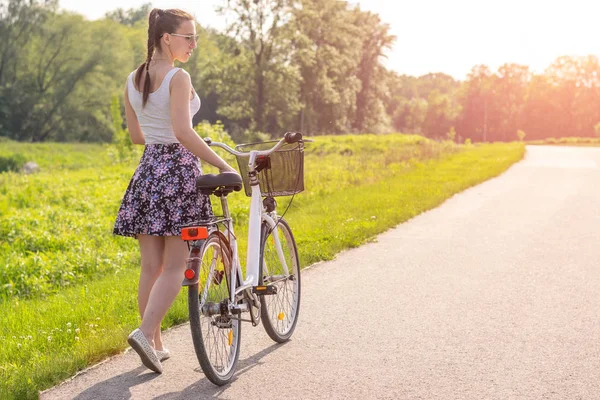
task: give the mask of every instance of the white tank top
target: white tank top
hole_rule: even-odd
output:
[[[169,88],[171,79],[180,68],[173,68],[165,76],[159,88],[155,91],[150,93],[146,105],[142,109],[142,93],[135,88],[134,82],[136,70],[135,70],[128,76],[128,97],[131,105],[137,116],[143,134],[145,139],[145,144],[163,144],[180,143],[174,134],[170,113],[170,92]],[[190,102],[190,114],[192,117],[199,111],[201,103],[200,99],[194,90],[194,97]]]

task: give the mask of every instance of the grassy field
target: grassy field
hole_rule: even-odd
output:
[[[37,398],[37,393],[71,376],[79,370],[125,348],[127,334],[139,324],[136,301],[139,257],[136,240],[112,236],[112,226],[123,193],[135,168],[140,148],[129,162],[116,163],[110,145],[17,144],[9,142],[0,151],[0,156],[18,153],[40,164],[42,171],[36,175],[0,174],[0,399]],[[389,228],[439,204],[454,194],[501,173],[524,156],[524,145],[519,143],[460,146],[450,142],[435,142],[413,135],[348,135],[331,137],[317,137],[315,143],[307,145],[305,191],[296,197],[286,216],[298,241],[302,266],[331,258],[342,249],[357,246]],[[238,219],[238,237],[242,239],[240,254],[244,254],[246,213],[249,206],[248,198],[240,194],[230,196],[231,211]],[[183,291],[163,323],[165,328],[187,320]],[[289,199],[279,199],[279,209],[284,210]]]
[[[570,146],[584,146],[595,147],[600,146],[600,138],[594,137],[565,137],[561,138],[550,138],[542,140],[538,140],[528,141],[527,144],[538,145],[547,145]]]

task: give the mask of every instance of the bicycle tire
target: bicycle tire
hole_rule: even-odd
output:
[[[277,293],[272,295],[265,295],[260,297],[261,307],[261,318],[264,329],[272,340],[279,343],[286,342],[292,335],[298,320],[301,292],[300,265],[297,248],[291,229],[284,219],[280,218],[276,228],[278,232],[282,248],[288,269],[289,276],[284,273],[283,266],[275,248],[274,241],[270,240],[274,232],[265,222],[262,227],[262,238],[259,267],[259,285],[272,285],[277,287]]]
[[[199,267],[199,283],[188,287],[188,308],[190,320],[190,325],[195,352],[203,372],[208,379],[216,385],[221,386],[229,382],[234,375],[240,351],[241,335],[241,321],[231,319],[231,328],[228,329],[214,325],[221,314],[207,316],[200,311],[204,305],[211,303],[216,304],[229,297],[229,291],[231,279],[231,255],[226,237],[217,231],[211,233],[204,243],[201,252],[201,263]],[[215,266],[211,268],[213,257],[215,261]],[[201,301],[206,293],[206,299]]]

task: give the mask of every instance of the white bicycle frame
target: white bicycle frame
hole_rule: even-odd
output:
[[[285,274],[289,276],[289,269],[282,248],[278,230],[276,227],[278,219],[275,211],[268,213],[262,203],[262,195],[257,176],[252,174],[256,174],[256,158],[262,155],[267,156],[285,144],[283,139],[271,149],[264,151],[258,151],[254,150],[249,153],[238,152],[223,143],[214,142],[209,145],[222,148],[232,154],[243,156],[249,154],[248,172],[251,184],[251,200],[248,233],[248,241],[246,261],[246,274],[244,279],[239,256],[237,242],[233,227],[233,221],[230,216],[226,197],[221,197],[221,203],[227,222],[228,237],[233,251],[232,263],[235,267],[237,272],[231,274],[230,300],[235,304],[236,295],[259,284],[259,270],[261,239],[261,226],[264,221],[272,231],[276,250]],[[236,289],[238,276],[243,278],[241,284]]]

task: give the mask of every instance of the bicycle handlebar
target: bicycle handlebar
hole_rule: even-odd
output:
[[[302,140],[302,133],[298,132],[287,132],[282,139],[277,142],[271,149],[259,151],[255,150],[251,152],[240,152],[231,148],[227,145],[223,143],[217,142],[213,142],[211,138],[209,137],[204,138],[205,143],[212,147],[212,146],[221,148],[232,154],[236,156],[245,156],[249,155],[253,152],[255,152],[256,156],[267,156],[274,152],[280,148],[285,144],[292,144],[298,142]]]
[[[286,143],[290,144],[295,143],[301,140],[302,140],[302,133],[300,132],[288,132],[284,135],[284,139]]]

